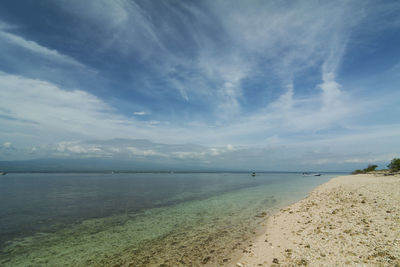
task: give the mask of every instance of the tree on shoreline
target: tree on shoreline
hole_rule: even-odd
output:
[[[393,158],[390,163],[390,164],[386,166],[388,167],[390,172],[400,172],[400,158]],[[369,164],[367,168],[361,169],[363,170],[358,169],[352,172],[352,174],[364,174],[370,172],[375,171],[378,166],[376,165]]]
[[[395,172],[400,171],[400,158],[396,158],[392,159],[391,163],[387,166],[391,172]]]

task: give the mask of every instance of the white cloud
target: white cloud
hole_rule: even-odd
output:
[[[235,151],[236,149],[233,145],[229,144],[226,146],[227,151]]]
[[[206,160],[217,159],[239,150],[231,145],[216,147],[210,147],[190,145],[173,145],[154,143],[144,140],[122,139],[113,139],[111,140],[102,140],[83,142],[85,141],[64,141],[51,145],[44,145],[32,148],[30,152],[43,157],[81,157],[85,158],[92,157],[111,157],[115,159],[130,160],[140,159],[155,160],[154,158],[172,163],[176,160]]]
[[[140,147],[132,145],[121,147],[92,146],[81,142],[61,143],[53,150],[66,155],[126,155],[146,157],[157,156],[181,159],[220,159],[244,150],[250,156],[259,155],[258,163],[271,158],[267,153],[286,153],[301,154],[306,150],[321,151],[321,147],[336,147],[335,154],[343,156],[342,160],[323,153],[310,153],[308,160],[316,164],[356,162],[365,158],[349,153],[350,147],[356,152],[364,153],[368,143],[383,155],[390,155],[389,141],[399,144],[391,134],[398,133],[399,125],[382,125],[380,129],[365,128],[367,135],[352,126],[363,113],[363,119],[381,106],[396,105],[396,96],[374,99],[359,98],[352,95],[351,88],[344,82],[340,83],[336,76],[351,37],[353,28],[368,15],[364,8],[371,3],[340,1],[333,2],[307,1],[287,2],[255,1],[251,3],[215,1],[202,2],[201,7],[183,2],[176,8],[168,2],[159,2],[164,7],[160,13],[146,5],[126,0],[102,1],[61,1],[57,3],[83,23],[96,27],[102,40],[99,51],[111,51],[116,55],[128,55],[148,65],[152,73],[166,84],[161,88],[154,86],[150,78],[140,93],[159,99],[177,94],[184,100],[185,107],[195,104],[201,111],[196,115],[178,111],[177,120],[166,124],[161,116],[157,118],[145,110],[151,110],[143,106],[137,111],[124,116],[117,109],[95,95],[81,89],[71,90],[47,81],[0,73],[1,98],[0,119],[3,126],[0,130],[0,137],[13,143],[25,143],[37,147],[45,142],[54,143],[65,140],[82,140],[124,138],[142,138],[169,144],[188,142],[207,145],[202,148],[163,150],[156,146]],[[82,66],[78,61],[60,52],[12,33],[10,26],[0,25],[0,39],[52,61],[73,66]],[[244,83],[255,78],[265,81],[266,88],[257,88],[258,106],[254,108],[242,101],[246,95],[251,95],[252,85],[244,88]],[[308,88],[299,89],[296,80],[311,70],[320,79]],[[180,45],[182,37],[193,38],[189,57]],[[333,129],[338,131],[335,138],[320,133]],[[174,13],[173,20],[164,15]],[[203,107],[213,114],[203,113]],[[78,35],[87,33],[76,29]],[[178,31],[190,33],[186,37]],[[179,21],[180,29],[173,23]],[[254,146],[261,149],[253,152]],[[303,90],[310,94],[302,95]]]
[[[82,23],[87,23],[92,25],[98,29],[106,37],[101,40],[98,50],[105,50],[118,48],[116,52],[127,55],[134,51],[141,51],[138,55],[143,59],[148,58],[152,53],[155,47],[162,48],[162,43],[160,42],[155,30],[151,23],[151,20],[143,9],[134,1],[122,0],[106,1],[108,0],[90,1],[74,1],[65,0],[56,2],[60,7],[82,21]],[[83,32],[80,34],[89,34],[91,33]]]
[[[1,20],[0,21],[0,31],[3,31],[15,29],[16,27],[5,22]]]
[[[161,123],[160,121],[154,120],[150,120],[152,121],[148,121],[148,124],[154,126],[152,125],[157,125]]]
[[[176,152],[172,152],[172,156],[181,159],[204,159],[205,155],[205,153],[203,152],[194,152],[182,151],[178,151]]]
[[[135,126],[135,121],[120,115],[109,105],[93,95],[80,90],[67,91],[51,83],[43,81],[25,78],[18,76],[0,73],[0,85],[7,90],[0,90],[0,99],[7,100],[2,103],[2,109],[8,117],[0,117],[3,125],[7,125],[8,131],[12,131],[17,133],[21,132],[26,134],[30,133],[30,138],[37,139],[39,134],[45,140],[50,137],[50,141],[61,140],[68,136],[74,136],[95,138],[114,137],[116,135],[127,136],[136,134],[137,137],[143,134],[147,130],[142,130]]]
[[[336,84],[334,75],[340,63],[352,29],[365,15],[364,11],[366,4],[359,2],[354,4],[344,1],[333,3],[323,3],[314,1],[282,3],[253,1],[251,5],[236,0],[234,5],[223,1],[205,1],[202,8],[184,3],[178,4],[179,8],[166,2],[159,3],[179,21],[183,31],[191,32],[195,56],[188,58],[170,49],[175,45],[179,48],[178,40],[182,37],[172,19],[146,5],[141,5],[132,1],[119,0],[90,2],[72,1],[60,1],[61,7],[86,22],[94,24],[101,29],[104,39],[109,41],[105,46],[115,49],[117,53],[137,53],[144,60],[153,61],[152,67],[166,82],[171,91],[167,92],[150,85],[141,92],[159,97],[163,94],[179,93],[185,101],[200,101],[214,109],[215,120],[219,123],[224,123],[240,116],[242,109],[240,100],[243,96],[242,82],[257,75],[267,80],[279,78],[283,91],[286,95],[288,88],[292,98],[296,96],[296,88],[293,81],[302,71],[320,66],[323,82],[321,86],[325,95],[322,104],[335,107],[340,94],[340,86],[331,87]],[[210,35],[210,30],[219,27],[222,43],[217,37]],[[270,104],[271,100],[266,100],[265,105]],[[159,27],[158,23],[162,22],[163,27]],[[157,20],[151,19],[155,15]]]
[[[348,155],[344,154],[339,157],[338,156],[325,158],[324,157],[316,159],[311,159],[303,160],[301,164],[308,165],[332,165],[330,166],[346,165],[361,166],[365,167],[369,164],[380,164],[379,169],[386,168],[386,164],[390,162],[394,158],[398,158],[400,155],[400,153],[379,153],[375,155],[366,154],[368,155],[357,154],[356,156],[352,155]]]
[[[47,82],[0,73],[0,83],[5,90],[0,90],[0,99],[4,99],[0,113],[9,117],[0,117],[1,124],[5,126],[0,132],[0,137],[14,143],[29,142],[36,144],[50,143],[66,140],[98,139],[123,138],[142,138],[165,143],[180,143],[189,142],[207,144],[203,149],[193,149],[185,150],[179,149],[163,151],[156,147],[134,147],[138,150],[131,149],[130,153],[145,156],[162,156],[183,159],[206,159],[210,157],[225,157],[238,151],[238,144],[251,150],[253,146],[280,149],[282,145],[293,147],[294,151],[302,151],[307,147],[317,149],[321,147],[334,145],[338,149],[337,153],[343,153],[351,147],[356,151],[364,152],[365,144],[371,143],[371,150],[390,152],[396,142],[394,136],[400,135],[399,125],[386,125],[366,129],[348,128],[349,124],[342,125],[348,129],[348,133],[337,134],[335,138],[317,133],[318,129],[323,129],[335,123],[341,123],[352,117],[352,112],[344,113],[339,109],[324,109],[322,105],[317,109],[313,107],[314,102],[323,103],[323,93],[308,99],[295,99],[290,90],[273,103],[260,115],[237,119],[229,124],[208,128],[201,124],[184,127],[182,125],[140,122],[119,114],[114,108],[95,96],[81,90],[67,91]],[[103,146],[85,146],[79,143],[59,143],[58,152],[66,154],[113,155],[124,152],[124,145],[105,150]],[[353,111],[358,107],[341,95],[339,100]],[[396,99],[379,99],[380,102],[388,104]],[[311,136],[312,140],[304,143],[300,140]],[[290,138],[284,138],[285,134],[294,135]],[[42,155],[39,150],[36,155]]]
[[[171,152],[171,155],[180,159],[196,159],[203,160],[212,159],[223,158],[224,156],[234,152],[238,150],[232,146],[228,144],[228,145],[220,147],[204,147],[201,149],[197,151],[175,151]]]
[[[134,112],[133,115],[137,116],[141,116],[148,115],[148,113],[143,111],[137,111],[139,112]]]
[[[78,141],[65,141],[57,144],[52,152],[54,152],[53,155],[60,156],[72,157],[76,156],[93,157],[107,157],[111,156],[111,154],[103,150],[101,146],[99,145],[92,145],[82,144]]]
[[[142,149],[134,147],[128,147],[126,148],[132,155],[139,156],[147,157],[150,156],[156,156],[167,157],[168,155],[164,153],[159,152],[151,149]]]
[[[11,148],[12,147],[12,143],[10,142],[4,142],[2,146],[5,148]]]
[[[56,50],[48,48],[37,43],[33,41],[27,40],[20,36],[0,30],[0,38],[4,43],[4,41],[9,42],[13,45],[18,46],[22,48],[30,51],[34,53],[57,62],[65,64],[73,65],[76,67],[86,67],[76,60],[66,55],[61,54]]]
[[[96,25],[101,31],[104,36],[100,50],[114,49],[113,53],[119,53],[125,55],[135,55],[145,62],[151,61],[153,70],[166,81],[167,89],[153,88],[151,84],[140,92],[156,98],[163,94],[179,94],[186,101],[202,101],[202,103],[216,103],[215,113],[223,119],[237,115],[240,110],[238,99],[241,95],[240,81],[245,77],[248,70],[246,58],[241,58],[240,50],[234,52],[230,51],[224,51],[223,47],[219,47],[209,35],[208,30],[199,30],[196,23],[204,23],[209,19],[207,14],[199,8],[182,3],[176,4],[165,2],[157,3],[166,10],[173,13],[175,18],[181,21],[180,26],[186,31],[196,33],[190,36],[193,40],[198,56],[190,59],[175,52],[174,49],[179,49],[183,42],[179,42],[180,38],[184,38],[172,19],[163,12],[159,12],[146,5],[141,5],[132,1],[119,0],[115,1],[98,1],[94,2],[68,1],[62,1],[58,4],[65,10],[80,18],[87,23]],[[210,86],[209,81],[215,82],[217,86]],[[178,4],[182,9],[175,8]],[[206,25],[211,29],[213,25]],[[181,50],[188,49],[181,46]]]
[[[193,141],[200,138],[202,134],[197,129],[193,130],[176,124],[171,125],[154,120],[146,121],[138,121],[132,118],[119,114],[116,109],[94,95],[81,90],[66,90],[50,82],[26,78],[19,76],[0,73],[0,85],[7,90],[0,90],[0,99],[4,100],[0,112],[0,121],[4,127],[0,131],[0,137],[5,138],[15,142],[28,144],[30,141],[34,144],[50,143],[67,140],[126,138],[143,138],[167,143]]]

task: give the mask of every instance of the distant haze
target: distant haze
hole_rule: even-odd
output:
[[[272,171],[352,171],[358,164],[342,162],[333,168],[328,164],[321,163],[315,164],[309,161],[311,156],[318,160],[319,154],[312,155],[307,149],[301,153],[284,148],[278,149],[273,147],[263,148],[235,147],[231,145],[223,147],[206,147],[192,144],[178,145],[169,145],[153,143],[146,140],[115,139],[104,141],[76,142],[65,142],[54,147],[50,146],[35,154],[40,157],[36,159],[13,161],[0,161],[0,169],[11,171],[153,171]],[[381,162],[382,167],[386,167],[385,162]]]

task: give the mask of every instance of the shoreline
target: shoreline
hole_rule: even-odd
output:
[[[379,173],[375,174],[366,174],[338,176],[321,185],[317,186],[306,198],[270,214],[263,225],[262,233],[251,242],[247,249],[232,254],[228,266],[356,266],[400,266],[400,175],[388,176]]]

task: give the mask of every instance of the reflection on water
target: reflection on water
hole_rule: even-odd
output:
[[[11,266],[20,265],[76,266],[122,264],[144,265],[149,264],[184,265],[200,263],[213,264],[220,264],[229,259],[223,258],[234,249],[244,246],[243,242],[262,220],[257,214],[302,197],[316,185],[326,181],[333,176],[311,177],[303,177],[297,174],[262,174],[252,178],[250,174],[195,174],[11,174],[0,181],[0,222],[2,249],[0,263]]]

